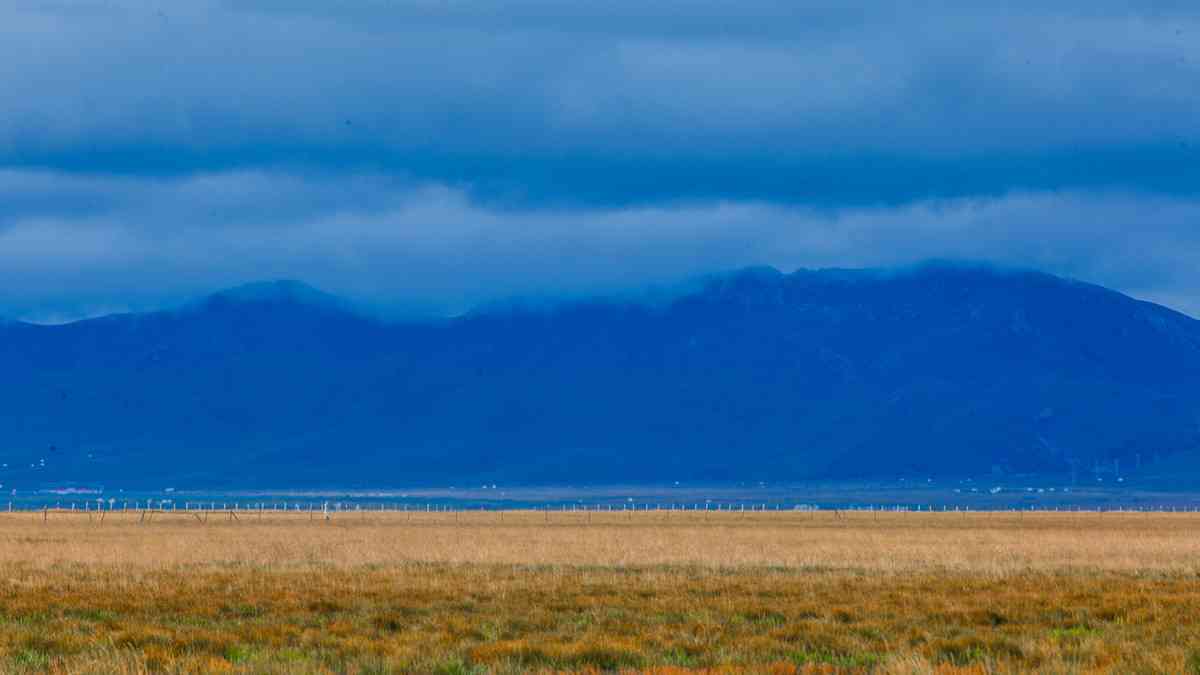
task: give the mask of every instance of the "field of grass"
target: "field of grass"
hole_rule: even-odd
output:
[[[1040,672],[1200,673],[1200,515],[1113,513],[671,513],[579,513],[478,513],[338,514],[328,521],[303,515],[211,516],[206,524],[187,514],[159,514],[145,523],[133,514],[0,514],[0,672],[437,672],[624,671],[965,673]]]

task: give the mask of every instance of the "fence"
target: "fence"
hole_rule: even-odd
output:
[[[96,500],[23,507],[9,502],[7,512],[37,515],[44,521],[62,517],[81,516],[102,522],[111,514],[134,515],[139,523],[147,523],[165,517],[180,516],[206,524],[212,518],[233,522],[261,520],[266,516],[304,518],[310,521],[330,521],[336,518],[365,517],[375,514],[415,522],[481,522],[487,519],[499,523],[520,514],[525,520],[534,515],[544,522],[594,523],[645,520],[649,516],[668,523],[673,517],[693,522],[727,522],[767,516],[797,515],[815,517],[822,515],[835,519],[866,516],[876,519],[882,514],[1014,515],[1020,518],[1027,514],[1102,514],[1199,513],[1198,505],[1114,506],[1042,506],[987,508],[929,504],[824,506],[798,503],[729,502],[565,504],[526,505],[509,507],[478,505],[388,503],[360,504],[341,502],[240,502],[148,500]]]

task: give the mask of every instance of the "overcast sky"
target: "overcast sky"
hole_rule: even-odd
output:
[[[389,311],[451,312],[508,295],[613,293],[755,263],[793,268],[901,265],[930,258],[957,258],[1031,267],[1096,282],[1200,316],[1200,3],[1099,0],[934,2],[638,0],[417,0],[12,0],[0,4],[0,315],[47,322],[168,304],[249,280],[295,278]]]

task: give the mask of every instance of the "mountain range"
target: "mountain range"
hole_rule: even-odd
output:
[[[224,291],[172,310],[110,316],[54,326],[0,322],[0,484],[27,487],[66,484],[199,487],[402,486],[503,482],[509,484],[767,481],[1015,474],[1172,473],[1200,472],[1200,322],[1172,310],[1096,286],[1032,271],[937,263],[903,270],[779,270],[754,268],[713,276],[666,300],[650,303],[604,298],[541,304],[510,303],[443,319],[384,321],[359,312],[347,302],[297,282],[266,282]]]

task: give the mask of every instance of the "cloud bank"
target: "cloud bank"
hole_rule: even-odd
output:
[[[505,295],[618,291],[740,265],[813,266],[894,265],[934,256],[1027,265],[1095,281],[1200,315],[1200,275],[1192,269],[1200,251],[1200,8],[1185,2],[905,2],[615,2],[603,3],[363,0],[359,2],[80,0],[68,3],[16,0],[0,13],[0,315],[53,321],[126,308],[150,308],[253,278],[296,277],[391,311],[451,312]]]

